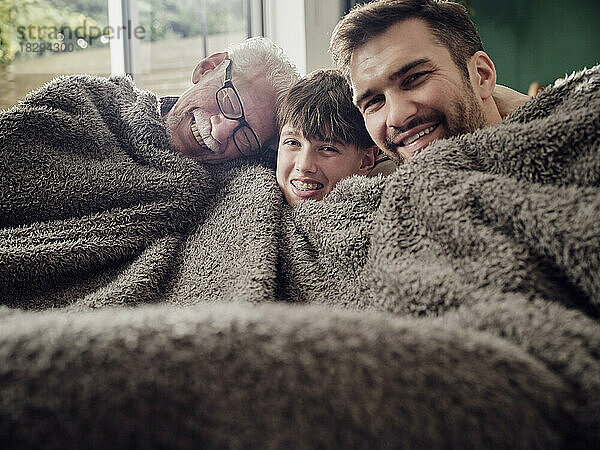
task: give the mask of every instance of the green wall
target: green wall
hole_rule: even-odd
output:
[[[531,81],[538,81],[544,85],[551,83],[556,79],[586,66],[590,67],[600,63],[600,0],[470,0],[471,16],[480,34],[486,51],[495,63],[498,74],[498,82],[526,93]]]

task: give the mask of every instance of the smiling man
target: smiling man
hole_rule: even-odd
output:
[[[192,86],[178,98],[165,98],[162,102],[163,118],[172,146],[183,155],[208,163],[217,163],[243,156],[247,156],[257,152],[262,144],[274,137],[276,133],[275,117],[277,99],[296,82],[299,77],[295,68],[281,49],[267,38],[253,38],[230,47],[227,51],[212,54],[198,63],[192,73]]]
[[[339,22],[333,33],[330,48],[335,62],[351,80],[355,102],[364,117],[366,126],[376,144],[395,160],[401,162],[411,157],[435,140],[471,132],[479,128],[499,123],[503,119],[493,96],[496,85],[496,72],[493,62],[483,50],[482,42],[464,7],[454,2],[427,0],[382,0],[363,5],[353,10]]]

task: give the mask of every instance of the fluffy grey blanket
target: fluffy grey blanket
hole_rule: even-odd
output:
[[[600,443],[600,229],[600,67],[576,73],[543,92],[497,126],[433,144],[387,178],[353,178],[342,182],[325,200],[287,207],[277,187],[271,161],[256,159],[209,167],[176,155],[169,147],[154,95],[137,90],[127,79],[107,80],[83,76],[60,78],[28,96],[19,106],[0,114],[0,243],[0,442],[4,448],[529,448],[588,448]]]

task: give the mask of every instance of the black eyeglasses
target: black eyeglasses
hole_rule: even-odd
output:
[[[245,119],[244,111],[240,97],[231,80],[232,61],[227,59],[228,63],[226,68],[225,79],[223,86],[217,90],[216,95],[217,104],[224,117],[231,120],[237,120],[240,124],[234,129],[233,136],[234,143],[242,156],[247,156],[260,150],[260,144],[257,135]]]

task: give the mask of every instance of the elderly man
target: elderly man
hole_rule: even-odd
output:
[[[276,135],[275,119],[275,105],[277,100],[298,78],[297,72],[283,51],[269,40],[262,38],[253,38],[231,47],[225,52],[214,53],[198,63],[192,73],[192,86],[178,98],[164,98],[161,107],[172,146],[182,154],[207,163],[216,163],[255,153],[264,142]]]
[[[335,62],[351,79],[356,103],[364,117],[367,128],[377,145],[398,162],[406,160],[435,140],[471,132],[479,128],[499,123],[505,113],[516,105],[522,104],[527,97],[506,88],[496,89],[496,72],[493,62],[483,50],[482,42],[464,7],[452,2],[425,0],[384,0],[367,4],[353,10],[338,23],[331,38],[331,51]]]
[[[256,153],[260,147],[276,135],[275,112],[277,99],[300,78],[297,71],[281,48],[266,38],[252,38],[201,60],[192,73],[193,85],[178,98],[158,99],[155,93],[139,90],[127,76],[106,78],[78,75],[60,77],[32,92],[16,106],[0,113],[0,166],[5,167],[0,197],[0,224],[14,226],[32,222],[104,212],[150,202],[154,205],[162,199],[168,204],[169,218],[159,218],[162,224],[174,220],[172,215],[189,207],[195,201],[190,192],[206,189],[200,165],[189,159],[213,164]],[[175,198],[190,203],[184,208],[174,206]],[[179,158],[177,153],[190,158]]]

